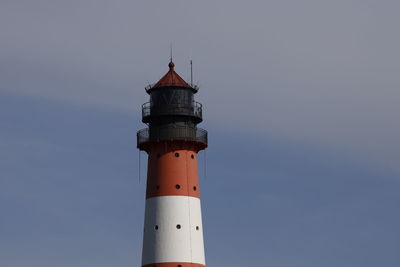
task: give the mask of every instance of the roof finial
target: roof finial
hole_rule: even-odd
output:
[[[172,51],[173,53],[172,46],[172,41],[170,44],[170,61],[168,65],[171,71],[172,69],[173,71],[174,65],[173,60],[173,56]]]
[[[170,44],[170,62],[174,61],[173,60],[173,48],[172,50],[173,46],[172,48],[172,41]]]

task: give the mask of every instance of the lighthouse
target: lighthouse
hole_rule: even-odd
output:
[[[148,153],[148,162],[142,260],[142,267],[205,267],[205,261],[203,235],[197,155],[199,151],[207,148],[207,131],[197,127],[202,120],[202,105],[194,100],[194,96],[198,91],[198,87],[188,83],[177,74],[174,69],[174,64],[171,60],[168,66],[169,70],[158,82],[145,88],[146,92],[150,95],[150,101],[142,105],[142,120],[148,127],[137,132],[137,148]]]

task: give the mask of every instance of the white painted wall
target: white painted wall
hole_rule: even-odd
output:
[[[200,199],[198,198],[183,196],[162,196],[150,198],[146,200],[145,220],[142,260],[143,265],[155,263],[168,262],[191,262],[205,265],[203,234]],[[182,228],[177,230],[178,223]],[[158,224],[158,230],[154,229]],[[195,230],[198,225],[199,230]]]

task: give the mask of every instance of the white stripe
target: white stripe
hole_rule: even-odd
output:
[[[184,196],[162,196],[150,198],[146,200],[145,222],[145,229],[143,242],[142,263],[143,265],[155,263],[170,262],[192,262],[205,265],[201,209],[200,198]],[[181,229],[177,229],[177,225],[180,225]],[[158,230],[155,229],[158,225]]]

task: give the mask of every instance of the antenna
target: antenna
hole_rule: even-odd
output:
[[[191,86],[193,86],[193,64],[192,60],[190,60],[191,74]]]

